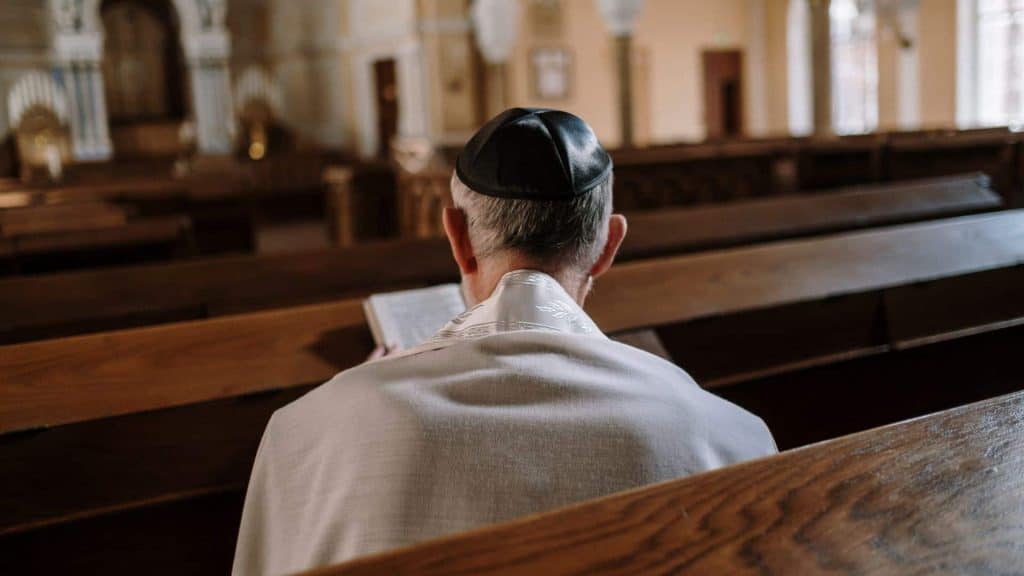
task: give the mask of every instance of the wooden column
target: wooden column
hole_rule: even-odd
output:
[[[812,64],[813,110],[814,134],[819,135],[825,135],[832,134],[832,103],[831,84],[832,80],[831,65],[831,31],[829,13],[831,0],[809,0],[811,8]]]
[[[327,186],[326,207],[328,222],[329,235],[333,245],[340,247],[352,247],[355,243],[355,234],[353,218],[352,186],[354,173],[352,168],[347,166],[331,166],[325,170],[323,178]]]
[[[631,64],[632,42],[632,34],[615,36],[615,43],[618,73],[619,116],[621,129],[621,146],[630,147],[634,142],[633,119],[632,114],[633,104]]]

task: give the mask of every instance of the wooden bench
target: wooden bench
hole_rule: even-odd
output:
[[[310,576],[354,576],[364,574],[592,574],[861,573],[884,574],[933,573],[1017,573],[1024,569],[1024,531],[1019,512],[1024,506],[1024,393],[1016,393],[720,470],[620,494],[533,517],[311,572]]]
[[[822,192],[838,187],[937,176],[966,171],[983,171],[992,175],[995,189],[1013,206],[1021,205],[1024,182],[1018,160],[1023,148],[1019,135],[1004,128],[959,131],[949,130],[885,133],[827,138],[760,139],[659,146],[648,148],[614,151],[620,207],[627,209],[649,209],[667,206],[725,202],[752,197],[771,197],[794,192]]]
[[[15,188],[0,193],[0,208],[6,205],[65,212],[73,216],[92,203],[115,205],[134,218],[160,218],[185,214],[190,218],[196,239],[197,250],[204,254],[251,251],[254,245],[252,203],[237,184],[212,177],[200,175],[186,179],[177,179],[167,175],[121,177],[114,174],[103,180],[98,179],[54,186]]]
[[[195,256],[197,252],[190,220],[182,216],[166,216],[129,221],[117,226],[59,232],[25,234],[10,239],[8,252],[0,255],[0,266],[21,276],[72,270],[78,268],[93,268],[166,261]],[[5,339],[0,334],[0,343]]]
[[[68,204],[47,204],[12,208],[0,210],[0,237],[10,238],[27,235],[47,233],[72,232],[116,227],[124,225],[128,219],[124,209],[106,202],[77,202]]]
[[[893,134],[887,146],[885,175],[892,180],[960,173],[966,171],[983,171],[992,177],[994,189],[1004,196],[1008,204],[1012,204],[1020,198],[1022,182],[1018,177],[1016,162],[1017,150],[1020,146],[1015,135],[1002,130],[981,130],[977,131],[902,136]]]
[[[0,280],[0,301],[12,303],[10,312],[0,317],[0,342],[15,342],[120,327],[138,326],[159,321],[194,319],[354,296],[382,290],[450,281],[458,277],[445,240],[431,239],[367,244],[355,248],[286,255],[225,257],[163,265],[63,274],[46,277]],[[983,176],[972,175],[881,187],[865,187],[827,195],[803,196],[631,215],[629,232],[620,257],[623,261],[920,220],[994,209],[1001,205],[998,197],[986,189]]]
[[[0,468],[20,471],[0,485],[0,552],[21,573],[32,560],[32,551],[60,544],[66,555],[34,559],[37,571],[60,566],[87,571],[155,559],[157,552],[136,544],[162,533],[158,570],[222,573],[230,559],[242,494],[258,439],[270,413],[341,370],[362,361],[372,344],[357,299],[337,303],[26,344],[0,348]],[[937,403],[944,408],[1017,388],[1024,374],[1014,352],[1023,337],[1024,304],[1018,296],[1024,284],[1024,213],[1007,213],[621,265],[600,282],[588,308],[603,329],[612,332],[656,326],[673,356],[696,335],[713,338],[703,344],[739,361],[734,369],[708,381],[718,394],[738,396],[765,417],[783,447],[861,428],[877,414],[856,414],[857,403],[897,405],[884,416],[914,416]],[[807,400],[806,413],[780,421],[780,406],[795,401],[783,386],[796,381]],[[697,357],[680,361],[695,374],[708,369]],[[775,314],[777,330],[764,331],[764,313]],[[822,419],[839,421],[848,428],[818,428]],[[112,542],[134,551],[129,554],[112,553]],[[763,346],[782,340],[759,356],[755,335]],[[913,368],[893,371],[891,362]]]

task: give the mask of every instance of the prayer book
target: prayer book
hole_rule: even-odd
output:
[[[365,315],[377,346],[395,345],[399,351],[411,348],[424,342],[446,325],[448,321],[464,311],[466,307],[459,284],[452,283],[425,288],[375,294],[366,299],[363,304]]]

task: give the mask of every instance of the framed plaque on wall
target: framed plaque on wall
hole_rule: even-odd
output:
[[[545,100],[563,100],[569,98],[571,92],[572,76],[572,54],[568,49],[560,48],[544,47],[531,50],[531,79],[535,98]]]

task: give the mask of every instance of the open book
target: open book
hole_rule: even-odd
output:
[[[365,314],[376,344],[382,346],[393,344],[400,350],[411,348],[430,338],[450,320],[466,309],[459,284],[444,284],[427,288],[375,294],[366,299],[363,304]]]

